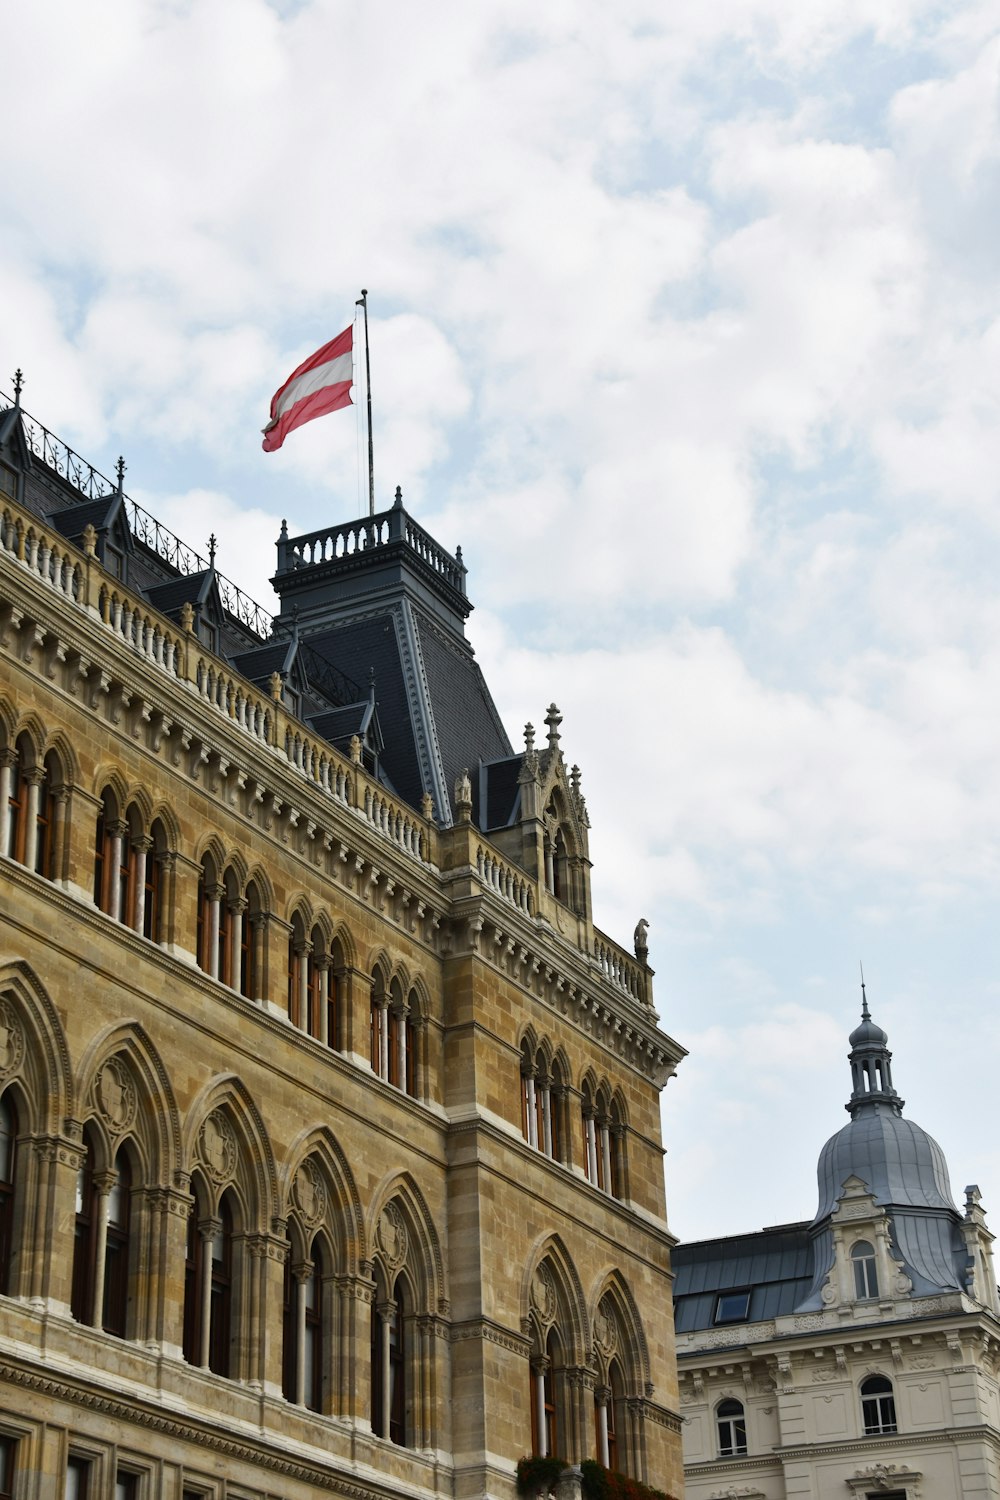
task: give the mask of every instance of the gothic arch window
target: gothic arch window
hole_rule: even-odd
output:
[[[598,1087],[589,1075],[583,1081],[581,1092],[581,1114],[584,1163],[587,1180],[610,1196],[621,1199],[624,1195],[627,1175],[626,1136],[623,1107],[617,1095],[611,1099],[606,1082]]]
[[[108,1197],[105,1249],[102,1325],[106,1331],[121,1337],[126,1337],[129,1299],[132,1174],[127,1148],[121,1147],[116,1154]]]
[[[860,1388],[862,1417],[865,1435],[891,1434],[897,1431],[896,1415],[892,1382],[887,1377],[880,1375],[873,1375],[863,1381]]]
[[[634,1301],[624,1281],[616,1275],[609,1281],[591,1318],[593,1337],[592,1363],[596,1374],[595,1392],[596,1456],[605,1467],[638,1478],[645,1469],[645,1434],[642,1398],[648,1377],[648,1353]]]
[[[44,767],[39,764],[31,737],[25,732],[17,737],[12,751],[5,752],[6,808],[7,817],[5,853],[18,862],[43,873],[39,866],[39,839],[44,840],[48,821],[49,801]]]
[[[521,1119],[522,1133],[528,1144],[554,1160],[563,1160],[565,1127],[563,1118],[566,1094],[562,1062],[552,1060],[547,1044],[536,1045],[530,1035],[522,1039],[520,1069]]]
[[[747,1454],[747,1443],[745,1411],[743,1404],[734,1398],[727,1398],[720,1402],[716,1409],[716,1422],[719,1457],[729,1457]]]
[[[339,940],[335,939],[329,946],[329,966],[327,972],[327,1024],[326,1037],[328,1046],[335,1050],[342,1050],[344,1046],[344,1008],[347,962],[343,947]]]
[[[110,1167],[100,1168],[94,1131],[89,1127],[84,1131],[85,1155],[77,1174],[71,1312],[77,1321],[123,1338],[127,1336],[130,1304],[132,1167],[128,1148],[123,1145],[118,1150]]]
[[[437,1341],[430,1328],[441,1291],[439,1280],[440,1253],[432,1226],[422,1203],[408,1184],[381,1209],[373,1231],[375,1299],[371,1311],[370,1409],[373,1432],[398,1444],[419,1449],[436,1447],[434,1390]]]
[[[11,1263],[14,1237],[15,1195],[17,1175],[17,1158],[18,1116],[13,1089],[8,1088],[0,1098],[0,1295],[9,1292]]]
[[[291,1225],[288,1233],[284,1281],[282,1387],[286,1399],[315,1411],[324,1411],[326,1404],[324,1396],[327,1334],[330,1266],[329,1253],[324,1248],[322,1235],[316,1235],[307,1251],[301,1251],[302,1240]]]
[[[209,852],[202,860],[198,889],[197,953],[199,966],[212,977],[230,987],[245,993],[247,945],[247,898],[243,896],[241,878],[232,866],[227,867],[220,877],[215,859]]]
[[[265,908],[259,884],[255,879],[251,879],[246,886],[245,896],[237,916],[239,925],[239,990],[248,999],[262,998],[264,975]]]
[[[127,920],[130,871],[129,825],[123,817],[119,802],[113,791],[109,787],[103,793],[95,827],[93,899],[98,908],[116,921]]]
[[[400,1446],[409,1446],[407,1430],[408,1392],[410,1354],[408,1332],[412,1319],[412,1301],[405,1276],[400,1273],[393,1283],[387,1300],[380,1303],[376,1309],[378,1316],[372,1321],[372,1428],[374,1432]]]
[[[297,912],[292,919],[288,942],[287,985],[287,1013],[293,1026],[301,1030],[306,1029],[309,1009],[309,991],[312,968],[312,948],[305,935],[303,919]]]
[[[870,1242],[858,1241],[851,1249],[850,1256],[853,1268],[855,1292],[857,1300],[876,1300],[879,1294],[876,1253]]]
[[[230,1188],[221,1195],[216,1212],[209,1212],[210,1199],[206,1183],[199,1172],[192,1176],[193,1207],[189,1218],[185,1272],[184,1336],[183,1350],[186,1361],[222,1376],[231,1376],[233,1364],[233,1313],[237,1265],[234,1251],[236,1208],[235,1196]]]
[[[527,1288],[527,1325],[529,1332],[529,1402],[532,1452],[536,1455],[579,1459],[582,1455],[569,1451],[575,1441],[572,1434],[582,1413],[570,1384],[569,1369],[589,1362],[581,1341],[586,1316],[579,1304],[577,1275],[559,1248],[554,1245],[532,1272]],[[574,1423],[568,1422],[572,1404]]]

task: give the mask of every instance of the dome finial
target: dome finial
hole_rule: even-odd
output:
[[[863,965],[859,959],[859,966],[861,974],[862,1004],[862,1020],[870,1020],[870,1013],[868,1007],[863,970]]]
[[[862,1017],[860,1025],[850,1034],[850,1061],[853,1086],[851,1098],[846,1107],[852,1116],[883,1107],[899,1113],[903,1103],[892,1084],[891,1061],[887,1033],[872,1020],[867,1000],[866,989],[862,967],[861,972],[862,998]]]

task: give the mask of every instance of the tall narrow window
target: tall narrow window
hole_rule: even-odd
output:
[[[614,1360],[609,1368],[609,1383],[610,1393],[607,1410],[608,1452],[608,1468],[616,1472],[624,1472],[618,1437],[618,1416],[622,1406],[623,1396],[623,1384],[620,1367]]]
[[[211,1269],[209,1352],[209,1367],[214,1373],[225,1376],[230,1374],[230,1347],[232,1288],[232,1245],[233,1227],[232,1214],[225,1196],[220,1205],[220,1224],[211,1238]]]
[[[12,1500],[14,1479],[16,1444],[14,1439],[7,1437],[0,1437],[0,1500]]]
[[[65,1491],[65,1500],[89,1500],[90,1463],[86,1460],[72,1456],[68,1462],[67,1467]]]
[[[401,1278],[396,1281],[393,1297],[396,1309],[390,1320],[389,1347],[390,1396],[389,1403],[389,1436],[391,1441],[402,1446],[406,1443],[405,1419],[406,1410],[405,1289]]]
[[[400,1042],[401,1016],[396,1006],[391,1005],[387,1013],[388,1037],[388,1081],[398,1087],[400,1083]]]
[[[283,1283],[282,1347],[282,1392],[286,1400],[294,1402],[297,1396],[297,1288],[292,1269],[294,1254],[292,1241],[289,1237],[286,1241]]]
[[[370,1056],[372,1069],[377,1074],[381,1074],[381,1062],[384,1007],[373,993],[371,1004],[370,1019]]]
[[[26,786],[23,776],[20,753],[16,753],[11,762],[9,776],[7,843],[3,852],[9,852],[10,856],[19,862],[23,862],[26,818],[25,802]]]
[[[324,1308],[323,1303],[324,1262],[321,1244],[316,1240],[311,1249],[312,1269],[305,1283],[304,1347],[304,1404],[312,1410],[322,1411],[323,1323]]]
[[[94,1182],[95,1159],[92,1143],[88,1136],[86,1140],[86,1153],[84,1162],[77,1173],[73,1269],[71,1297],[71,1311],[74,1318],[81,1323],[90,1323],[93,1317],[94,1295],[95,1248],[98,1223],[97,1191]]]
[[[126,1331],[128,1302],[130,1201],[132,1186],[131,1170],[127,1153],[123,1148],[117,1154],[115,1161],[115,1180],[109,1192],[105,1254],[103,1324],[105,1331],[124,1338]]]
[[[184,1302],[183,1353],[185,1360],[192,1365],[200,1365],[201,1351],[201,1302],[200,1289],[202,1281],[203,1243],[199,1228],[197,1207],[193,1207],[188,1219],[185,1267]]]
[[[557,1397],[558,1370],[560,1365],[558,1340],[553,1329],[549,1334],[546,1343],[546,1359],[543,1380],[543,1397],[545,1454],[552,1456],[559,1456],[559,1427]]]
[[[14,1197],[18,1124],[16,1111],[12,1095],[9,1089],[0,1099],[0,1293],[6,1294],[9,1290],[13,1232]]]
[[[745,1413],[743,1405],[740,1401],[730,1398],[721,1402],[716,1411],[719,1455],[723,1457],[747,1454],[747,1442]]]
[[[887,1377],[875,1375],[868,1378],[861,1384],[862,1413],[865,1435],[891,1434],[897,1432],[897,1426],[892,1383]]]
[[[867,1241],[856,1242],[851,1251],[851,1259],[854,1269],[855,1294],[858,1300],[873,1300],[879,1297],[876,1256],[873,1246]]]
[[[336,969],[331,967],[328,973],[327,1014],[327,1040],[329,1047],[336,1050],[340,1048],[341,1040],[340,1028],[341,1024],[340,1009],[340,979]]]
[[[135,1473],[119,1470],[116,1476],[115,1487],[115,1500],[136,1500],[138,1489],[138,1477]]]
[[[53,870],[53,857],[51,820],[52,802],[48,774],[42,776],[37,785],[37,795],[35,841],[35,872],[47,878],[52,878]]]

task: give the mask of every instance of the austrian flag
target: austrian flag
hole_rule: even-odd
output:
[[[270,452],[279,449],[290,432],[312,419],[339,409],[351,403],[353,325],[349,327],[299,365],[271,399],[269,424],[264,429],[263,451]]]

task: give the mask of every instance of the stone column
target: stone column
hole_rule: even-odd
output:
[[[149,836],[142,836],[133,841],[132,846],[134,853],[134,904],[131,925],[138,934],[142,935],[145,921],[145,890],[147,861],[154,842]]]
[[[51,824],[50,836],[52,853],[52,879],[61,882],[65,879],[66,857],[65,845],[67,826],[67,813],[70,791],[69,786],[62,785],[50,788]]]
[[[383,997],[378,1003],[380,1014],[379,1041],[378,1074],[382,1079],[387,1080],[389,1076],[389,1034],[388,1019],[389,1007],[387,997]]]
[[[407,1027],[408,1009],[404,1004],[399,1011],[399,1047],[398,1066],[399,1086],[402,1091],[406,1093],[407,1065]]]
[[[25,821],[24,854],[24,865],[31,870],[35,869],[37,850],[37,822],[41,783],[44,781],[45,773],[41,767],[30,767],[23,774],[23,780],[27,788],[26,807],[24,811]]]
[[[294,1382],[294,1402],[299,1405],[306,1405],[306,1372],[305,1367],[306,1339],[307,1287],[314,1269],[312,1261],[302,1261],[292,1266],[291,1271],[295,1282],[296,1364]]]
[[[317,1038],[324,1046],[332,1046],[328,1031],[329,1013],[329,989],[332,960],[328,952],[314,955],[314,969],[318,975],[317,996],[318,1014]]]
[[[248,904],[245,898],[237,897],[227,902],[231,917],[230,928],[230,987],[237,992],[241,991],[242,932],[243,920]]]
[[[309,957],[312,952],[312,943],[305,939],[295,944],[295,950],[298,960],[297,984],[298,988],[298,1024],[300,1029],[309,1032],[309,984],[308,961]]]
[[[0,751],[0,853],[7,855],[10,851],[10,833],[11,825],[9,801],[13,779],[13,769],[17,762],[17,754],[13,748],[5,748]]]
[[[538,1145],[535,1082],[534,1072],[529,1070],[524,1073],[525,1105],[528,1144],[535,1149]]]
[[[382,1360],[381,1411],[383,1431],[381,1436],[388,1440],[390,1431],[390,1420],[392,1400],[392,1370],[390,1353],[392,1324],[396,1310],[396,1303],[391,1299],[376,1305],[375,1311],[380,1321],[379,1331],[381,1343]]]
[[[265,950],[266,916],[263,912],[256,912],[249,919],[251,928],[252,978],[250,998],[257,1002],[261,1002],[266,998],[265,979]]]
[[[199,962],[203,961],[207,973],[216,980],[219,976],[220,903],[225,896],[225,888],[221,883],[205,884],[205,897],[207,909],[203,930],[207,951],[199,957]]]
[[[590,1106],[584,1108],[584,1115],[586,1134],[587,1160],[586,1166],[588,1180],[596,1187],[598,1180],[596,1133],[594,1111]]]
[[[129,833],[128,824],[122,820],[108,824],[108,841],[104,874],[108,905],[107,913],[112,920],[119,921],[124,920],[121,908],[121,869],[123,844]]]
[[[203,1370],[209,1367],[211,1335],[211,1305],[213,1254],[213,1242],[224,1231],[221,1219],[207,1218],[198,1222],[197,1231],[202,1243],[201,1266],[201,1284],[198,1290],[201,1311],[200,1346],[198,1353],[198,1363]]]
[[[601,1119],[600,1124],[600,1145],[603,1170],[603,1188],[609,1195],[612,1191],[611,1147],[608,1123],[606,1119]]]
[[[97,1194],[97,1223],[93,1272],[94,1282],[92,1300],[92,1315],[90,1321],[95,1328],[101,1328],[103,1324],[104,1289],[110,1193],[118,1180],[114,1170],[93,1173],[93,1184]]]
[[[545,1404],[545,1377],[549,1369],[549,1358],[544,1355],[536,1355],[531,1360],[535,1407],[535,1423],[539,1451],[538,1456],[543,1457],[549,1456],[549,1438],[547,1416]]]
[[[608,1431],[608,1408],[612,1394],[610,1388],[602,1385],[595,1390],[597,1425],[598,1452],[599,1462],[606,1468],[610,1467],[610,1461]]]
[[[547,1076],[540,1080],[540,1090],[541,1094],[543,1135],[542,1148],[547,1156],[551,1158],[553,1154],[553,1145],[551,1079]]]

